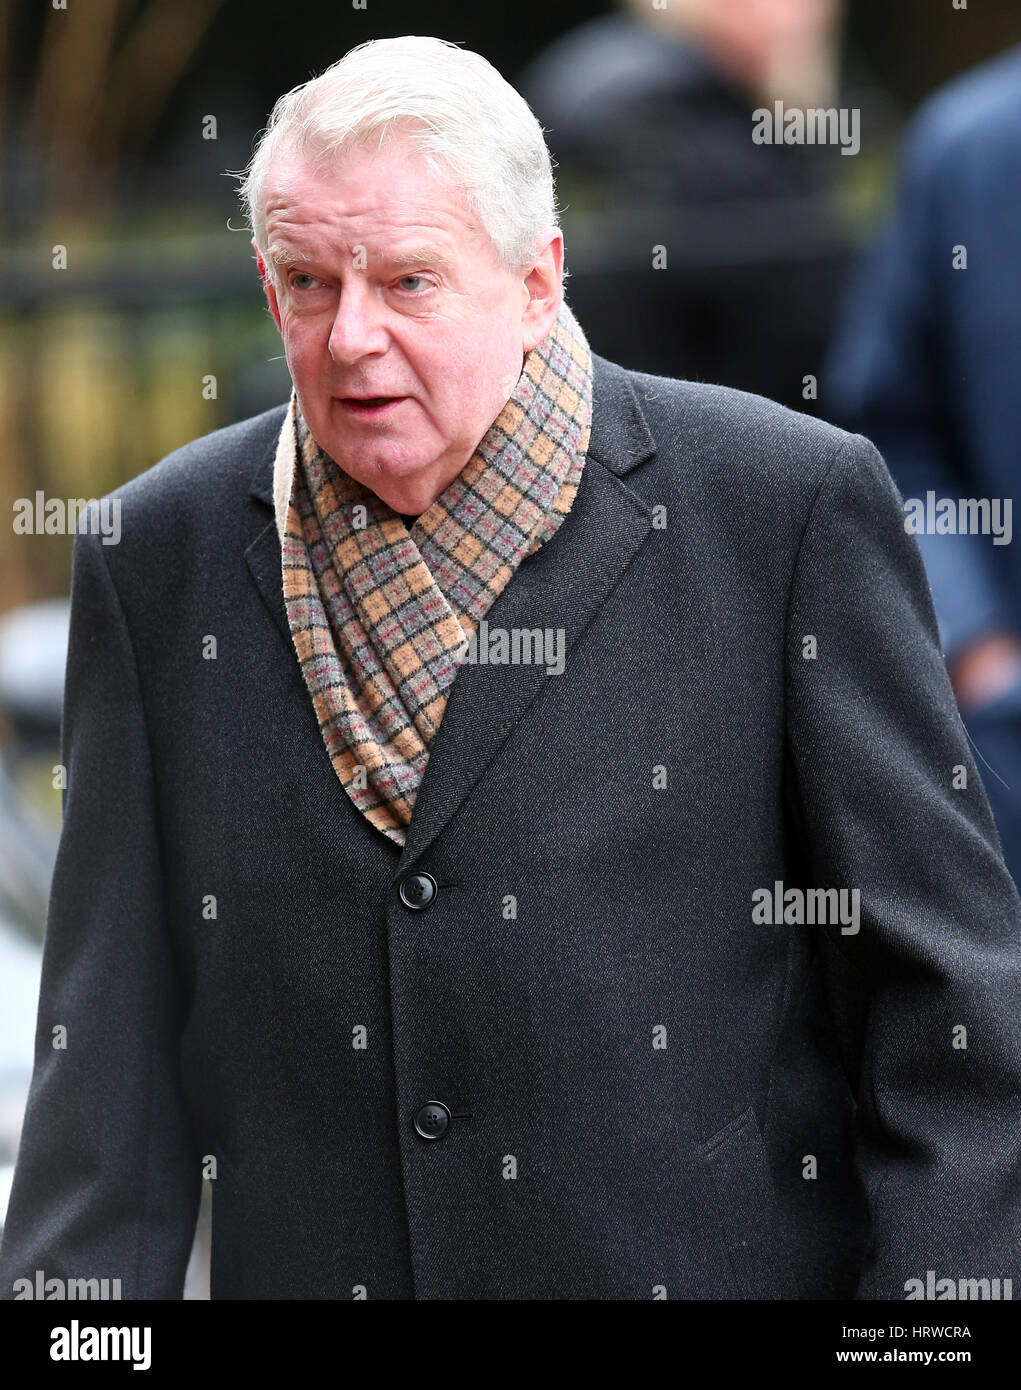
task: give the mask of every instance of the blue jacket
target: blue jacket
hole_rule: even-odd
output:
[[[939,498],[1013,499],[1021,467],[1021,46],[949,84],[926,103],[912,124],[904,147],[899,192],[889,227],[862,269],[822,380],[822,403],[832,419],[871,438],[880,449],[904,499],[924,499],[930,489]],[[993,544],[990,535],[919,535],[947,658],[994,629],[1021,634],[1021,544]]]

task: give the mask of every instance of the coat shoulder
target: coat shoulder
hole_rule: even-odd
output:
[[[195,439],[173,451],[146,470],[109,493],[109,497],[119,499],[135,516],[166,515],[169,507],[176,511],[183,505],[209,510],[238,499],[248,491],[258,466],[275,448],[287,406],[281,404],[260,414],[221,428]]]
[[[837,456],[847,447],[866,443],[860,437],[816,417],[789,408],[767,398],[734,388],[631,371],[627,375],[656,443],[659,464],[688,485],[699,481],[741,491],[749,499],[759,492],[813,495]]]

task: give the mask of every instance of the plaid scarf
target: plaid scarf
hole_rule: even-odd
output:
[[[592,362],[587,340],[564,301],[548,336],[527,354],[515,390],[461,472],[409,529],[393,509],[343,470],[312,438],[293,392],[278,445],[274,471],[274,499],[282,552],[283,596],[295,650],[334,770],[355,806],[382,833],[403,846],[432,741],[438,731],[452,683],[476,628],[523,560],[554,534],[570,510],[579,486],[589,440],[592,404]]]

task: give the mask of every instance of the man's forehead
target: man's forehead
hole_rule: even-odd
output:
[[[385,188],[366,187],[363,196],[333,196],[328,184],[312,189],[290,183],[284,177],[272,190],[266,200],[267,254],[277,267],[293,263],[296,259],[350,257],[359,254],[369,259],[393,261],[399,264],[428,261],[440,267],[453,267],[467,246],[478,241],[479,228],[456,200],[443,209],[434,202],[405,198]]]
[[[286,148],[272,162],[265,181],[264,204],[267,216],[275,214],[290,222],[345,217],[365,217],[411,224],[427,213],[430,223],[461,222],[468,210],[463,192],[452,179],[427,165],[419,152],[400,146],[374,151],[359,150],[335,158]]]
[[[393,144],[375,152],[358,149],[338,161],[296,150],[284,150],[271,167],[266,186],[267,259],[278,269],[308,260],[331,265],[354,260],[420,267],[427,265],[454,274],[469,256],[491,254],[488,237],[468,208],[464,193],[407,147]]]

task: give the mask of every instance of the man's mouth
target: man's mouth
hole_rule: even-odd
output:
[[[346,411],[357,418],[374,418],[381,417],[407,398],[387,396],[375,397],[351,397],[339,398]]]

